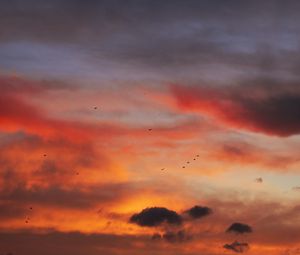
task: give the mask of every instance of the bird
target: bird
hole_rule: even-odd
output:
[[[199,154],[197,154],[196,157],[199,157]]]
[[[197,159],[194,158],[193,160],[195,161]]]
[[[188,164],[191,162],[187,161],[187,165]]]
[[[96,110],[97,108],[95,105],[94,109]]]
[[[148,131],[152,131],[152,128],[149,128]]]
[[[45,154],[42,156],[46,157],[48,155]]]
[[[256,177],[255,182],[259,183],[263,183],[263,179],[260,177],[258,178],[257,179]]]
[[[165,170],[165,168],[162,168],[161,171]]]
[[[31,210],[34,208],[30,207],[28,208]]]
[[[185,166],[182,166],[182,168],[185,168]]]

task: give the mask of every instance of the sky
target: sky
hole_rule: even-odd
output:
[[[300,2],[295,0],[268,0],[262,1],[216,0],[0,0],[0,255],[212,255],[245,253],[251,255],[300,255],[300,70]]]

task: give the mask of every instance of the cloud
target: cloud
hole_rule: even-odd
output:
[[[190,238],[186,233],[184,230],[180,230],[176,232],[170,231],[168,231],[162,235],[162,238],[169,242],[173,243],[182,242],[189,240],[190,240]]]
[[[177,243],[184,242],[190,240],[191,240],[191,236],[187,234],[184,230],[180,230],[176,231],[166,231],[166,232],[162,234],[156,233],[152,235],[151,239],[155,241],[162,240],[164,240],[171,243]]]
[[[208,87],[202,86],[189,86],[171,85],[171,90],[177,102],[178,107],[185,111],[194,111],[213,118],[224,125],[233,128],[246,130],[270,135],[286,137],[300,133],[300,92],[295,83],[288,83],[282,81],[285,87],[278,85],[279,81],[267,81],[265,79],[252,81],[253,85],[251,88],[251,82],[242,82],[237,86]]]
[[[29,188],[24,186],[20,186],[14,189],[8,190],[5,189],[0,191],[0,200],[5,201],[22,204],[35,204],[50,207],[71,208],[81,210],[93,207],[98,204],[111,204],[116,202],[129,195],[128,191],[129,185],[125,183],[120,183],[118,184],[107,184],[91,186],[86,185],[81,187],[65,188],[57,186],[43,187],[37,186]]]
[[[265,169],[274,169],[279,170],[291,168],[292,166],[296,166],[299,162],[299,157],[295,154],[293,150],[282,149],[281,151],[277,151],[272,148],[268,146],[240,141],[231,141],[229,142],[219,143],[212,146],[210,150],[208,150],[208,156],[214,160],[222,161],[222,162],[231,164],[236,164],[244,166],[256,165]]]
[[[224,248],[232,251],[238,253],[242,253],[248,250],[249,248],[249,247],[248,243],[241,243],[237,241],[236,241],[231,244],[226,244],[223,246]]]
[[[190,79],[192,75],[197,80],[201,74],[216,78],[215,71],[218,67],[222,67],[218,74],[218,78],[229,69],[249,74],[260,72],[279,73],[296,70],[299,57],[295,48],[299,28],[298,21],[299,4],[293,1],[283,5],[281,1],[272,4],[259,1],[252,1],[242,5],[234,1],[227,1],[225,6],[221,0],[212,1],[199,1],[191,0],[187,3],[177,0],[172,1],[156,2],[145,0],[139,1],[131,0],[125,3],[121,1],[85,1],[81,0],[71,1],[67,0],[53,1],[46,4],[35,0],[29,0],[24,4],[17,0],[0,1],[0,42],[18,41],[63,45],[81,52],[79,59],[90,57],[93,66],[104,59],[106,64],[114,62],[133,66],[137,68],[147,67],[143,69],[166,74],[173,78],[175,76],[185,80]],[[1,58],[5,67],[7,62],[16,64],[25,63],[28,71],[28,61],[31,65],[35,60],[27,61],[22,58],[12,50],[8,51],[4,49]],[[276,26],[278,21],[277,16],[284,10],[288,10],[285,23],[281,26]],[[75,64],[72,72],[82,72]],[[267,45],[264,50],[257,49],[263,43]],[[51,65],[55,67],[59,61],[52,61]],[[152,13],[156,13],[157,19],[153,20]],[[150,45],[148,37],[153,41]],[[45,57],[43,61],[49,61]]]
[[[207,216],[213,213],[212,209],[208,207],[197,206],[197,205],[193,207],[186,211],[186,212],[191,218],[196,219],[201,218],[205,216]]]
[[[151,238],[153,240],[160,240],[162,238],[161,234],[158,233],[154,233]]]
[[[253,231],[251,227],[249,225],[241,223],[234,223],[225,231],[228,232],[234,232],[238,234],[251,233]]]
[[[176,213],[176,212],[163,207],[153,207],[144,209],[139,213],[135,214],[130,218],[130,222],[138,225],[141,226],[153,227],[158,226],[164,223],[166,223],[172,225],[180,225],[182,224],[182,220],[181,216]]]
[[[8,233],[0,232],[0,238],[1,252],[11,252],[14,254],[21,254],[25,255],[40,254],[51,255],[55,254],[60,255],[82,255],[87,254],[94,255],[101,254],[114,255],[118,253],[127,254],[146,254],[152,255],[151,246],[152,246],[145,236],[108,234],[85,234],[78,232],[69,232],[67,233],[44,229],[46,230],[41,229],[34,232],[24,231],[16,233]],[[141,247],[138,243],[143,245]]]

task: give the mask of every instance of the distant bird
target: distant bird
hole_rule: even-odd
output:
[[[191,162],[187,161],[187,165],[188,164]]]
[[[42,156],[46,157],[48,155],[45,154]]]
[[[34,208],[30,207],[28,208],[31,210]]]
[[[165,170],[165,168],[162,168],[161,171]]]
[[[79,175],[79,172],[76,172],[76,175]]]
[[[148,131],[152,131],[152,128],[149,128]]]
[[[195,161],[197,159],[194,158],[193,160]]]
[[[197,154],[196,157],[199,157],[199,154]]]
[[[300,191],[300,186],[296,186],[291,189],[295,191]]]
[[[94,108],[95,110],[98,109],[96,106]]]
[[[258,178],[257,179],[256,177],[255,182],[259,183],[263,183],[263,179],[260,177]]]
[[[185,166],[182,166],[182,168],[185,168]]]

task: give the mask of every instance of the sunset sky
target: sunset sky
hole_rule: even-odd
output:
[[[37,0],[0,0],[0,255],[219,255],[223,254],[276,255],[300,255],[300,247],[300,1],[293,0]]]

